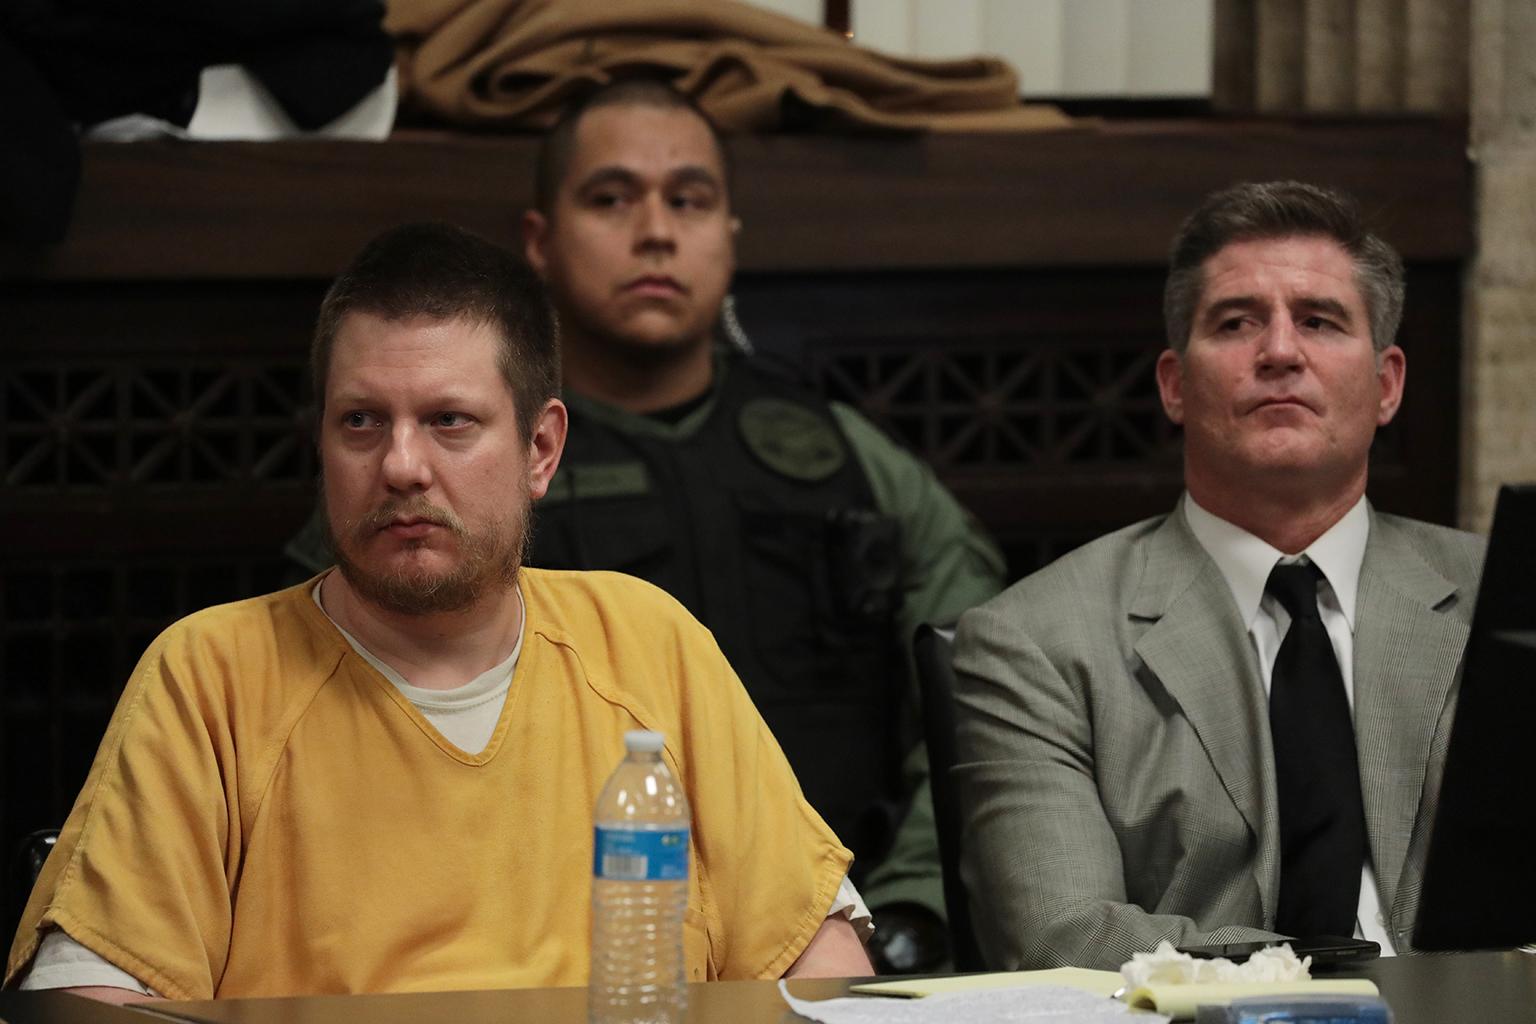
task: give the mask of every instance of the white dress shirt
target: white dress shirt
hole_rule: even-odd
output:
[[[1369,533],[1369,514],[1364,496],[1337,522],[1297,556],[1286,555],[1259,538],[1205,510],[1186,493],[1182,511],[1197,540],[1214,561],[1228,585],[1256,651],[1265,693],[1269,694],[1275,659],[1292,620],[1278,600],[1264,592],[1268,577],[1277,563],[1311,562],[1324,576],[1318,587],[1319,612],[1337,658],[1351,712],[1353,713],[1353,643],[1359,575]],[[1382,910],[1368,850],[1362,873],[1355,935],[1380,943],[1384,955],[1395,955]]]

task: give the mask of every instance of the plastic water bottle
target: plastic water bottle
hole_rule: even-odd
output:
[[[606,784],[596,806],[592,901],[593,915],[588,1021],[598,1024],[681,1024],[687,1002],[682,926],[687,899],[690,813],[684,792],[661,758],[664,737],[658,732],[632,731],[625,733],[626,756]]]

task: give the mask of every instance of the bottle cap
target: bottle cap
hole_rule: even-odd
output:
[[[664,738],[662,732],[646,730],[633,730],[625,732],[625,741],[626,749],[630,752],[656,753],[662,751],[664,744]]]

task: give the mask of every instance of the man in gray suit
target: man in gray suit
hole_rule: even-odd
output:
[[[1186,221],[1174,243],[1164,303],[1169,345],[1156,366],[1163,408],[1184,429],[1186,494],[1173,512],[1103,537],[1036,573],[961,619],[956,644],[959,762],[954,775],[964,809],[964,868],[984,952],[994,965],[1011,968],[1074,965],[1110,968],[1168,938],[1177,945],[1354,931],[1394,951],[1407,950],[1484,542],[1472,535],[1376,512],[1364,498],[1371,438],[1395,414],[1403,393],[1406,357],[1393,342],[1403,299],[1402,262],[1391,248],[1365,230],[1353,202],[1338,193],[1292,182],[1242,185],[1214,194]]]

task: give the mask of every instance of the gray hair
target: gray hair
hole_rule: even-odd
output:
[[[1338,243],[1353,259],[1356,282],[1366,307],[1374,350],[1379,353],[1393,344],[1401,317],[1405,290],[1402,258],[1389,244],[1367,230],[1357,202],[1340,191],[1293,181],[1239,184],[1209,195],[1181,226],[1171,247],[1169,272],[1164,291],[1164,315],[1169,347],[1182,355],[1190,338],[1193,318],[1204,288],[1204,262],[1233,242],[1304,236],[1326,237]]]

